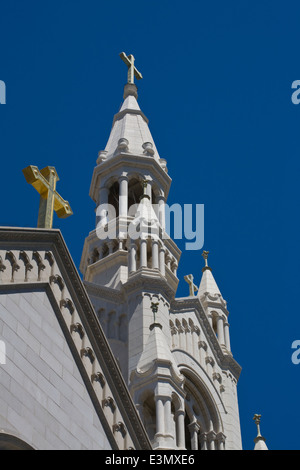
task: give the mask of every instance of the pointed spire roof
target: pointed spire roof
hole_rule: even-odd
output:
[[[137,155],[153,156],[154,160],[159,160],[160,158],[148,125],[148,120],[140,108],[137,101],[138,94],[136,85],[132,83],[127,83],[124,88],[124,101],[119,111],[114,117],[113,123],[109,139],[105,148],[106,159],[110,159],[120,150]]]
[[[255,414],[253,418],[254,422],[255,421],[257,428],[257,436],[254,440],[255,444],[254,450],[268,450],[268,448],[265,442],[265,438],[261,435],[260,429],[260,425],[261,415],[257,414]]]
[[[207,260],[209,252],[205,251],[203,251],[202,255],[205,260],[205,265],[203,269],[202,270],[203,273],[198,292],[197,296],[200,298],[204,296],[203,295],[207,293],[211,295],[212,296],[219,295],[217,296],[222,296],[212,273],[211,269],[208,265]]]
[[[155,363],[158,363],[160,367],[163,362],[167,365],[167,370],[171,372],[173,378],[177,378],[178,382],[182,382],[183,378],[180,372],[172,354],[169,347],[168,347],[164,333],[162,332],[162,328],[161,324],[155,322],[150,325],[150,333],[146,344],[138,364],[137,369],[139,373],[144,373],[150,370],[154,367]]]

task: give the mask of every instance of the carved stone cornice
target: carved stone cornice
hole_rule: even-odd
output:
[[[74,308],[70,308],[70,314],[74,316],[74,310],[79,317],[82,330],[89,341],[91,348],[81,352],[83,357],[87,356],[93,363],[97,361],[101,365],[102,373],[114,399],[117,408],[124,421],[128,433],[136,449],[151,450],[151,444],[143,426],[131,397],[97,317],[88,294],[82,282],[62,236],[60,230],[14,228],[4,227],[0,229],[0,251],[16,251],[41,252],[51,254],[52,263],[51,272],[55,263],[55,270],[60,272],[60,276],[69,298],[57,299],[52,290],[50,279],[58,282],[60,279],[50,274],[47,281],[40,282],[36,280],[20,281],[11,282],[9,278],[0,284],[0,292],[17,291],[30,291],[43,288],[46,292],[67,338],[70,348],[99,417],[113,448],[117,450],[118,446],[114,439],[111,425],[107,422],[102,410],[102,405],[99,401],[93,389],[93,382],[86,369],[74,344],[70,331],[65,322],[61,309],[68,306],[68,299]]]
[[[170,309],[171,317],[173,313],[176,319],[176,312],[180,313],[194,311],[204,333],[211,347],[215,354],[216,359],[221,368],[228,368],[238,381],[241,371],[241,366],[236,362],[231,353],[221,347],[215,333],[214,332],[202,305],[198,297],[188,297],[184,298],[174,299],[171,303]]]

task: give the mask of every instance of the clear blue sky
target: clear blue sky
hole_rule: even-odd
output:
[[[139,0],[124,1],[68,0],[36,1],[10,0],[1,4],[0,25],[1,54],[0,77],[7,84],[7,105],[0,107],[1,203],[0,224],[7,226],[36,226],[39,196],[25,181],[21,170],[30,164],[43,168],[48,165],[55,166],[61,179],[57,189],[71,204],[75,216],[65,221],[55,220],[55,227],[60,228],[78,268],[85,236],[94,228],[94,205],[89,196],[89,187],[98,152],[105,147],[114,115],[120,107],[127,69],[118,56],[121,51],[134,54],[137,66],[145,78],[139,84],[139,104],[150,121],[150,128],[161,156],[167,159],[170,176],[173,180],[169,202],[205,204],[205,249],[210,251],[209,261],[223,296],[228,303],[233,355],[243,368],[238,387],[243,446],[252,450],[256,429],[252,418],[255,413],[262,413],[261,429],[270,449],[300,449],[299,427],[300,415],[299,397],[300,367],[291,363],[291,343],[300,338],[299,273],[300,257],[299,238],[300,107],[291,103],[291,83],[300,78],[299,46],[300,42],[300,5],[298,1],[244,0],[215,1]],[[188,295],[188,287],[182,277],[192,272],[198,285],[203,264],[201,252],[183,252],[178,274],[180,278],[178,296]]]

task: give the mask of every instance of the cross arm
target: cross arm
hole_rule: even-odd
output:
[[[23,168],[23,173],[27,182],[28,183],[32,185],[43,198],[47,198],[47,196],[49,188],[49,184],[45,177],[41,174],[38,168],[38,167],[30,165],[24,169]]]
[[[127,58],[127,55],[123,52],[122,51],[119,55],[123,61],[127,66],[129,68],[133,67],[134,74],[137,80],[139,80],[143,78],[142,74],[138,71],[134,65],[134,57],[132,61],[129,59],[133,56],[129,55]]]
[[[54,204],[54,210],[59,218],[66,218],[72,215],[74,213],[73,212],[68,201],[65,201],[55,190],[54,195],[55,195]]]
[[[43,199],[47,199],[49,192],[49,183],[47,179],[46,179],[49,174],[49,171],[54,171],[55,181],[60,180],[54,167],[47,167],[43,170],[39,171],[38,167],[32,165],[22,170],[27,182],[33,186],[37,191]],[[68,201],[65,201],[54,189],[53,193],[54,199],[54,204],[53,208],[59,218],[66,218],[72,215],[73,212]]]

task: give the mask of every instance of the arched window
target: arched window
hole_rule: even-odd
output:
[[[108,199],[108,204],[114,207],[116,217],[120,216],[119,215],[119,184],[116,180],[116,182],[112,184],[113,185],[109,188]],[[109,220],[111,220],[111,217],[109,217]]]
[[[223,427],[220,414],[214,400],[203,383],[192,371],[186,369],[181,371],[185,377],[185,383],[184,387],[186,395],[185,404],[185,419],[184,423],[185,441],[186,449],[199,450],[204,450],[209,449],[213,450],[219,448],[219,436],[223,434]]]
[[[3,450],[34,450],[33,448],[24,441],[12,435],[4,433],[0,433],[0,451]]]
[[[139,204],[141,197],[143,194],[143,187],[141,181],[137,178],[131,178],[128,185],[128,208],[129,208],[136,204]],[[135,214],[132,214],[129,210],[130,215],[134,217]]]

